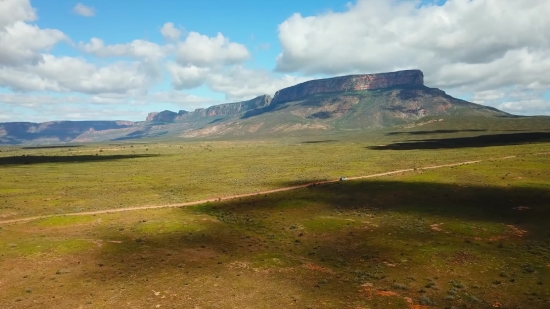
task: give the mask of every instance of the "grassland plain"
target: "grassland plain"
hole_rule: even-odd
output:
[[[206,141],[100,145],[54,148],[3,147],[0,159],[0,208],[2,219],[57,213],[61,215],[24,223],[0,225],[0,304],[2,308],[262,308],[285,307],[308,308],[528,308],[550,308],[550,234],[546,225],[550,212],[550,145],[543,136],[512,139],[490,146],[476,142],[477,135],[504,133],[465,128],[441,129],[436,122],[417,128],[351,136],[334,134],[324,138],[244,141]],[[476,164],[313,186],[298,190],[194,206],[75,217],[62,215],[69,212],[179,202],[264,190],[327,179],[472,160],[484,159]],[[441,149],[381,147],[403,142],[434,143]],[[502,161],[490,159],[516,156]]]

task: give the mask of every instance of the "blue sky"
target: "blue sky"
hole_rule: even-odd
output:
[[[414,68],[423,69],[427,85],[440,88],[453,95],[520,114],[550,114],[550,79],[546,73],[550,67],[550,33],[541,29],[550,29],[550,3],[543,0],[475,0],[417,1],[360,0],[356,1],[324,0],[276,1],[220,0],[155,1],[99,0],[78,1],[57,0],[2,0],[0,7],[0,121],[29,121],[103,119],[143,120],[149,111],[192,109],[221,103],[244,100],[310,79],[338,75],[379,72]]]

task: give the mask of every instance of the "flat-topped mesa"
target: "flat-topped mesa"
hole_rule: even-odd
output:
[[[309,95],[327,93],[354,91],[371,90],[399,86],[423,86],[424,84],[422,71],[418,70],[405,70],[385,73],[354,75],[345,76],[308,81],[297,85],[282,89],[277,92],[272,100],[272,104],[279,104],[292,101],[296,101],[304,98]]]

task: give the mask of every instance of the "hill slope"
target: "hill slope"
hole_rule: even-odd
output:
[[[40,124],[24,123],[8,123],[0,124],[0,142],[13,144],[30,143],[89,142],[109,140],[126,140],[161,136],[190,138],[219,136],[270,135],[278,135],[290,132],[303,132],[351,130],[363,130],[401,125],[427,117],[507,117],[511,115],[493,108],[472,103],[451,97],[441,90],[424,86],[424,74],[419,70],[407,70],[387,73],[355,75],[313,80],[280,90],[272,97],[265,95],[246,101],[218,105],[207,108],[201,108],[191,112],[185,111],[174,112],[166,111],[149,113],[145,122],[52,122]]]
[[[448,117],[458,116],[485,117],[502,117],[511,115],[493,108],[468,102],[451,97],[441,90],[424,86],[422,72],[418,70],[410,70],[397,72],[363,75],[355,75],[309,81],[278,91],[269,105],[248,111],[237,117],[184,132],[182,137],[194,137],[224,135],[275,134],[294,131],[328,130],[362,130],[400,125],[429,116]]]

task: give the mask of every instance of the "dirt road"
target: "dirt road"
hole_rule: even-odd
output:
[[[228,196],[217,198],[213,198],[190,202],[173,204],[155,205],[131,207],[93,211],[73,213],[37,216],[22,218],[0,221],[0,224],[6,224],[31,221],[41,219],[60,216],[79,216],[105,214],[131,211],[164,208],[183,207],[203,204],[209,202],[224,201],[246,197],[270,194],[280,192],[293,190],[307,187],[313,185],[333,183],[340,180],[329,180],[327,181],[315,182],[299,185],[264,191],[237,195]],[[422,170],[426,170],[457,166],[472,164],[483,162],[483,160],[476,160],[474,161],[469,161],[449,164],[439,165],[417,168],[412,168],[392,171],[362,176],[348,177],[348,180],[354,180],[371,178],[403,173]],[[495,158],[501,160],[515,158],[515,156],[506,156],[508,157]]]

